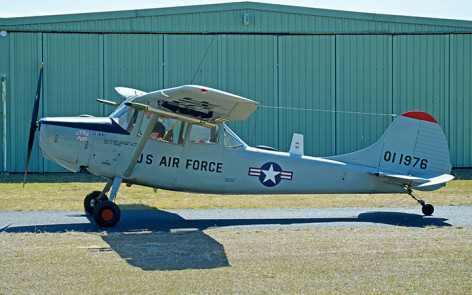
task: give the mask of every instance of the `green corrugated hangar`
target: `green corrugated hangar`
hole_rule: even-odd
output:
[[[74,116],[82,114],[105,116],[113,109],[96,102],[96,98],[121,101],[112,88],[122,86],[151,91],[186,84],[199,84],[237,94],[257,101],[262,106],[246,121],[229,124],[249,145],[268,145],[287,152],[293,132],[305,134],[305,154],[323,156],[349,152],[368,146],[377,140],[393,119],[392,115],[414,110],[426,111],[435,117],[443,128],[449,141],[453,167],[472,167],[471,113],[472,109],[472,22],[347,12],[247,2],[236,3],[99,13],[0,19],[0,74],[2,78],[1,171],[22,172],[25,167],[28,132],[40,63],[44,61],[42,99],[39,116]],[[44,159],[36,145],[28,171],[35,172],[65,171],[60,167]]]

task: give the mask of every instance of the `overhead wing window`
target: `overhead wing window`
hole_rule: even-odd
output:
[[[219,126],[219,125],[214,126],[216,127],[210,128],[197,125],[192,125],[191,130],[189,137],[189,141],[195,143],[197,143],[214,144],[218,142]]]

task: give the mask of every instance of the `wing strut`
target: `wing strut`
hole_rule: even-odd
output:
[[[149,123],[143,133],[135,149],[131,158],[127,164],[126,161],[121,161],[117,169],[117,174],[120,179],[125,178],[130,176],[137,162],[139,156],[143,150],[145,145],[146,144],[153,129],[158,119],[158,115],[153,113],[149,119]]]

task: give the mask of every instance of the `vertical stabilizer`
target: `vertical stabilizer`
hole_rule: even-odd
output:
[[[331,157],[328,159],[375,168],[379,172],[393,172],[405,175],[436,175],[449,174],[451,170],[450,155],[446,137],[437,121],[427,113],[414,111],[402,114],[396,119],[392,123],[378,141],[369,147],[352,153]]]

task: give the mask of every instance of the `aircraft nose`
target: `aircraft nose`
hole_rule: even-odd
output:
[[[44,125],[45,119],[43,118],[38,121],[39,142],[39,145],[43,154],[46,158],[51,159],[48,154],[48,150],[50,150],[50,146],[51,144],[50,140],[50,136],[48,136],[48,126],[49,125],[45,124]]]
[[[42,118],[39,122],[39,144],[44,157],[72,171],[76,171],[78,155],[78,151],[81,146],[77,143],[74,129],[66,126],[69,121],[67,118]]]

